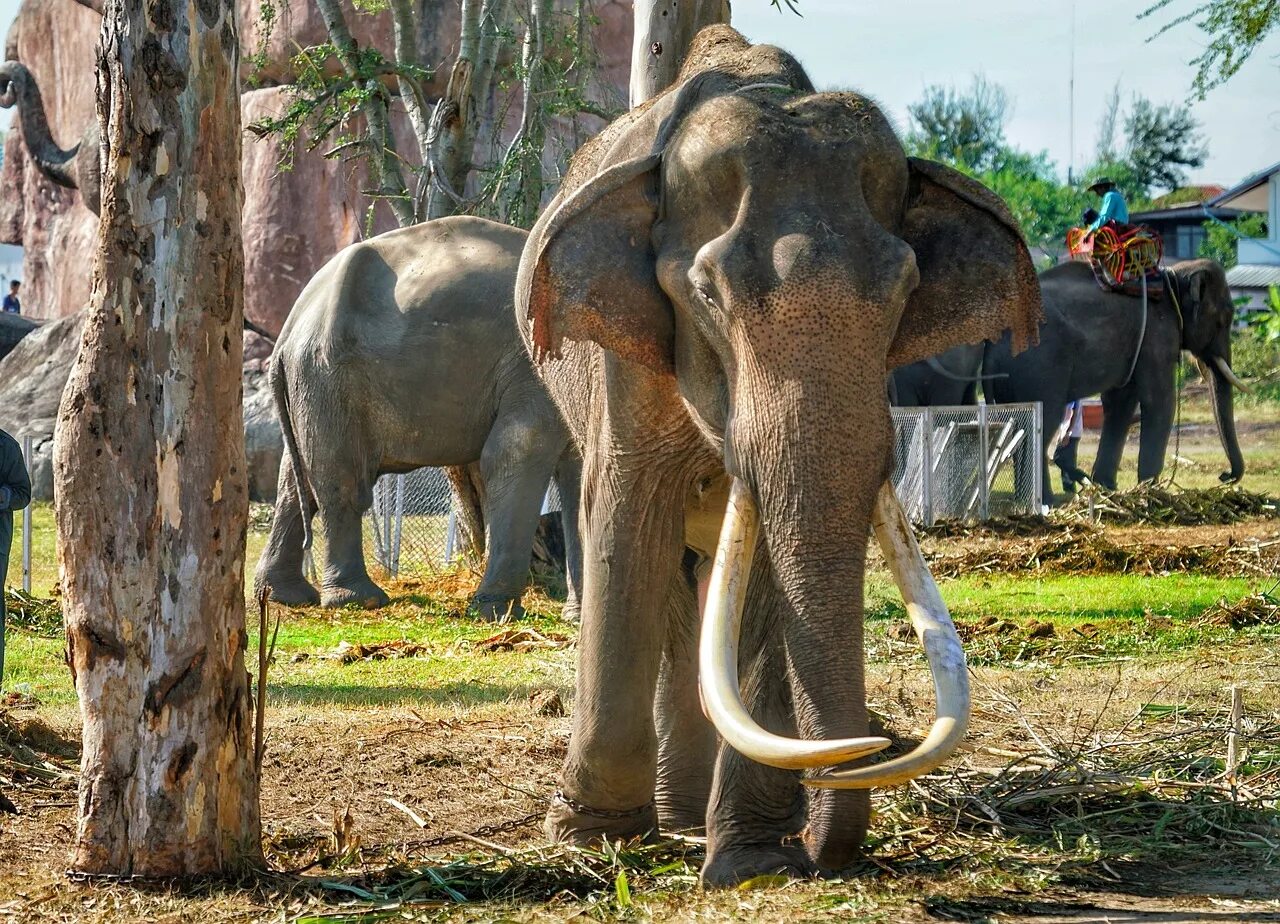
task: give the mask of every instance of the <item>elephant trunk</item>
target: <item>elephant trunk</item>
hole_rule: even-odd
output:
[[[46,176],[56,184],[73,189],[78,188],[75,161],[80,145],[68,150],[61,149],[52,138],[41,94],[35,80],[26,67],[17,61],[5,61],[0,66],[0,109],[16,106],[29,157]]]
[[[1202,359],[1210,382],[1214,414],[1221,442],[1231,470],[1220,475],[1220,480],[1227,483],[1237,482],[1244,476],[1245,464],[1237,436],[1233,405],[1234,400],[1233,387],[1238,380],[1230,365],[1230,347],[1229,343],[1206,361]]]
[[[700,652],[704,708],[726,741],[747,757],[769,765],[811,771],[805,782],[825,791],[811,793],[806,840],[820,865],[839,867],[858,849],[867,810],[866,795],[850,791],[900,783],[937,766],[954,748],[964,730],[968,709],[963,653],[891,488],[883,485],[888,460],[860,447],[888,446],[891,434],[887,409],[869,402],[838,400],[815,389],[776,419],[759,409],[735,421],[727,459],[735,478],[708,596]],[[889,745],[885,738],[869,736],[865,689],[862,598],[866,540],[873,524],[927,652],[940,696],[939,721],[922,746],[906,756],[870,767],[842,769],[838,766],[870,755]],[[779,595],[776,611],[784,645],[797,740],[769,733],[755,721],[739,698],[737,640],[756,529],[767,546]],[[808,451],[799,406],[840,409],[839,417],[813,429],[822,434]]]

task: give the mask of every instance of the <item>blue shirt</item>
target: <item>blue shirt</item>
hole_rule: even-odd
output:
[[[20,302],[17,296],[10,294],[6,294],[3,300],[3,311],[7,313],[20,313]]]
[[[1112,220],[1120,224],[1126,224],[1129,220],[1129,213],[1127,205],[1122,195],[1114,189],[1109,191],[1104,195],[1098,217],[1089,227],[1088,231],[1095,231],[1108,221]]]

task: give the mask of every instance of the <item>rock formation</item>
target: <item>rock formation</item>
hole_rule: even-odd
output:
[[[52,453],[54,428],[62,392],[79,348],[84,318],[83,312],[43,324],[30,333],[0,363],[0,427],[21,443],[27,435],[33,439],[33,461],[29,464],[34,498],[47,501],[53,496]],[[262,362],[247,362],[244,373],[244,424],[251,500],[273,500],[283,444]],[[247,341],[255,339],[255,334],[246,334]]]

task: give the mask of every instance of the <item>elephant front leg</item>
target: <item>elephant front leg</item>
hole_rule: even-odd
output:
[[[659,743],[656,797],[659,820],[664,831],[700,834],[704,829],[717,747],[717,737],[714,728],[702,713],[697,676],[697,651],[700,608],[694,585],[693,552],[687,552],[685,563],[673,584],[667,600],[667,642],[663,654],[655,712]]]
[[[1104,417],[1102,431],[1093,469],[1093,481],[1106,489],[1116,490],[1118,470],[1131,422],[1138,400],[1136,389],[1131,387],[1104,392],[1102,398]]]
[[[587,845],[610,839],[654,836],[659,828],[654,798],[658,748],[654,717],[655,692],[665,635],[664,596],[653,589],[670,587],[680,563],[683,546],[682,500],[685,486],[677,473],[649,464],[642,473],[607,471],[618,453],[605,449],[587,455],[596,461],[585,474],[581,522],[584,526],[582,611],[572,735],[562,774],[562,783],[546,817],[545,830],[551,841]]]

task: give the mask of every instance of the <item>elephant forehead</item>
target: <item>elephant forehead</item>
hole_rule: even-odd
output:
[[[816,195],[833,205],[863,200],[885,227],[896,228],[906,194],[908,173],[905,155],[889,123],[874,104],[852,92],[796,95],[763,87],[744,96],[732,95],[710,99],[694,110],[674,138],[666,157],[667,178],[681,189],[729,199],[733,187],[757,186],[790,197]]]

